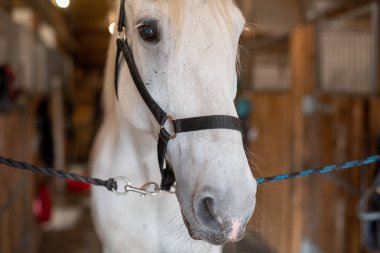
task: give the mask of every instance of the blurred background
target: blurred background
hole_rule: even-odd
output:
[[[292,172],[305,168],[343,162],[380,153],[379,40],[379,1],[350,0],[237,0],[253,32],[247,28],[241,38],[241,72],[236,106],[245,126],[245,139],[254,175],[260,177]],[[110,0],[0,0],[0,155],[72,172],[87,174],[87,164],[92,141],[102,117],[101,90],[106,51],[116,18],[112,11],[115,2]],[[377,177],[378,166],[368,166],[368,168],[267,185],[259,187],[257,208],[248,230],[248,236],[242,243],[228,247],[225,252],[264,252],[341,253],[375,252],[380,249],[380,181]],[[88,186],[17,171],[0,166],[0,253],[100,252],[100,244],[93,229],[90,215]]]

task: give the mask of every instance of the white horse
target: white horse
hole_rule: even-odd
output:
[[[242,239],[247,224],[254,210],[257,185],[250,170],[242,143],[242,135],[237,131],[221,129],[182,133],[169,143],[166,157],[173,167],[176,179],[176,194],[161,194],[157,196],[142,198],[137,194],[130,194],[124,197],[116,196],[104,189],[92,188],[93,215],[97,231],[106,253],[159,252],[165,253],[190,252],[221,252],[223,244]],[[234,105],[237,87],[236,63],[239,37],[245,24],[243,16],[232,0],[126,0],[125,8],[128,26],[127,39],[132,49],[137,66],[149,92],[163,109],[178,118],[212,115],[237,115]],[[105,115],[92,152],[92,175],[101,178],[125,176],[138,186],[149,181],[160,181],[156,150],[157,138],[160,129],[137,90],[125,62],[120,67],[118,101],[113,86],[115,62],[115,35],[111,40],[106,69],[104,93]]]

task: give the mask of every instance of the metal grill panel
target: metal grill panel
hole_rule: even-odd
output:
[[[377,32],[378,6],[373,4],[344,15],[321,22],[318,27],[317,39],[318,47],[318,66],[319,88],[326,92],[363,95],[369,94],[373,94],[377,92],[377,46],[378,36]]]

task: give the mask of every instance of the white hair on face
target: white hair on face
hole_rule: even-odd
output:
[[[114,81],[115,55],[116,49],[115,45],[116,35],[113,35],[110,41],[104,80],[108,81],[103,86],[103,105],[106,115],[114,116],[117,110],[116,107],[116,99],[114,87]],[[220,14],[224,22],[221,26],[226,26],[233,39],[234,30],[231,12],[231,8],[236,8],[237,6],[234,0],[192,0],[195,1],[199,1],[209,5],[216,18]],[[158,0],[162,10],[167,6],[170,19],[173,26],[170,28],[174,31],[173,35],[179,34],[181,32],[183,7],[185,0]],[[112,8],[112,11],[116,11],[116,16],[118,15],[120,6],[117,4],[116,8]],[[237,66],[239,65],[239,50],[236,58]],[[239,70],[238,66],[237,70]]]
[[[233,29],[231,13],[230,14],[231,7],[236,7],[237,5],[234,0],[194,0],[199,1],[209,5],[214,14],[218,13],[222,15],[222,17],[225,22],[226,23],[221,25],[227,25],[229,32],[233,35]],[[169,11],[170,18],[175,27],[173,27],[176,32],[180,32],[181,28],[182,20],[182,12],[183,8],[184,0],[159,0],[162,9],[164,5],[167,2]]]
[[[234,32],[233,22],[231,12],[230,13],[231,8],[237,8],[238,6],[234,0],[194,0],[197,1],[202,1],[206,4],[208,4],[213,12],[215,17],[217,17],[221,13],[222,19],[225,23],[219,25],[226,25],[231,36],[231,39],[235,37]],[[182,12],[184,0],[159,0],[160,5],[163,9],[166,2],[168,4],[169,14],[171,20],[174,25],[172,28],[174,32],[174,36],[181,32],[182,16]],[[240,45],[237,50],[236,61],[236,70],[239,76],[240,74],[241,65],[240,62]],[[233,44],[237,42],[233,42]]]

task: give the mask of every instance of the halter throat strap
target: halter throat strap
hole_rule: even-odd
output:
[[[146,87],[140,75],[134,59],[133,54],[125,35],[121,36],[123,32],[126,33],[126,25],[125,0],[121,0],[118,25],[118,37],[116,42],[117,46],[116,57],[114,85],[117,98],[118,98],[118,90],[120,66],[122,59],[122,55],[126,62],[131,76],[138,91],[151,112],[160,126],[157,149],[159,166],[162,178],[161,185],[161,189],[164,190],[169,191],[175,182],[175,177],[174,172],[170,164],[166,159],[166,153],[169,142],[173,139],[180,133],[214,129],[226,129],[235,130],[241,132],[242,126],[240,119],[232,116],[224,115],[215,115],[180,119],[178,119],[166,113],[156,102],[152,97]],[[174,132],[170,134],[165,127],[166,122],[171,121]],[[163,167],[166,162],[166,168]]]

